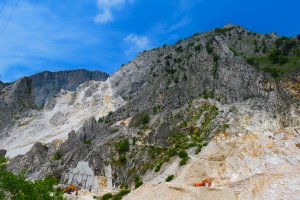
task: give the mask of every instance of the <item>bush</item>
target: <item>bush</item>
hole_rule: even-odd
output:
[[[112,197],[112,200],[121,200],[123,197],[124,196],[129,193],[130,193],[131,190],[129,189],[124,189],[122,190],[116,194]]]
[[[110,130],[112,131],[110,132],[115,133],[119,131],[119,129],[118,128],[114,128]]]
[[[130,190],[128,189],[124,189],[114,195],[110,193],[105,194],[99,199],[104,200],[121,200],[123,197],[124,196],[129,193],[130,193]]]
[[[60,160],[62,156],[62,155],[59,151],[55,153],[54,153],[52,157],[52,160],[55,161]]]
[[[269,60],[274,64],[278,63],[279,62],[279,58],[280,52],[278,49],[273,49],[269,54]]]
[[[112,198],[114,196],[110,193],[107,193],[105,194],[99,199],[104,200],[108,200]]]
[[[119,163],[124,164],[126,164],[127,161],[126,156],[125,154],[121,154],[120,156],[119,154],[119,161],[118,159]]]
[[[141,177],[135,177],[134,181],[135,185],[135,188],[137,188],[141,186],[142,184],[143,186],[143,181],[139,178]]]
[[[210,43],[208,42],[206,45],[206,51],[209,53],[207,54],[211,54],[213,51],[213,49]]]
[[[92,145],[93,144],[91,140],[86,140],[85,139],[84,144],[88,145]]]
[[[183,150],[181,150],[178,154],[179,157],[182,158],[187,158],[188,156],[187,152]]]
[[[44,179],[33,182],[25,179],[27,178],[23,175],[14,175],[13,173],[6,171],[5,166],[6,159],[0,157],[0,199],[10,199],[15,200],[13,199],[19,200],[24,199],[32,199],[55,200],[63,200],[63,192],[54,188],[59,182],[59,181],[51,177],[48,177]]]
[[[185,157],[187,158],[183,158],[180,162],[180,166],[186,165],[188,160],[189,160],[189,157]]]
[[[285,64],[289,62],[289,59],[288,58],[284,56],[280,56],[279,59],[279,64],[281,65]]]
[[[125,153],[129,151],[130,147],[129,140],[127,139],[125,139],[122,141],[117,144],[116,143],[116,148],[119,153]]]
[[[179,46],[176,48],[176,52],[179,53],[183,52],[183,50],[182,46]]]
[[[150,121],[150,116],[146,114],[143,114],[138,120],[138,125],[147,125]]]
[[[247,58],[246,61],[249,65],[255,66],[258,64],[255,62],[255,58],[253,57],[249,57],[251,58]]]
[[[217,28],[214,30],[216,34],[221,34],[222,35],[231,30],[235,28],[233,27],[229,27],[227,28]]]
[[[169,182],[173,180],[174,176],[175,175],[170,175],[164,180],[167,182]]]
[[[159,172],[161,168],[162,164],[163,163],[159,163],[155,168],[155,172]]]
[[[201,44],[199,44],[194,47],[195,51],[200,51],[202,48]]]
[[[167,153],[169,157],[172,157],[176,155],[177,154],[177,150],[175,148],[171,148],[167,150],[169,151]]]

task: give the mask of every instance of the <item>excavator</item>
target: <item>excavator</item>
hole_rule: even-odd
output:
[[[196,183],[193,184],[194,187],[204,187],[202,186],[210,187],[211,185],[211,180],[207,179],[203,180],[202,182]]]
[[[70,194],[74,192],[75,192],[75,195],[78,195],[78,191],[80,190],[77,186],[73,185],[71,185],[65,188],[64,189],[64,193]]]

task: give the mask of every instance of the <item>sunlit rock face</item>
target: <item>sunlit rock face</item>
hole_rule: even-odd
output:
[[[79,86],[75,92],[63,90],[53,99],[45,105],[45,107],[41,110],[37,110],[31,111],[29,115],[16,121],[16,123],[7,135],[11,135],[0,140],[0,148],[5,148],[8,152],[8,156],[13,157],[20,154],[23,154],[30,150],[34,143],[39,142],[47,143],[57,139],[66,139],[68,134],[72,130],[78,130],[83,125],[85,121],[92,117],[98,118],[106,115],[110,112],[115,110],[126,103],[120,96],[116,96],[114,93],[109,80],[105,82],[89,81]]]

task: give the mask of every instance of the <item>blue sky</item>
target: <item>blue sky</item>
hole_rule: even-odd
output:
[[[277,0],[210,0],[18,0],[0,0],[0,72],[2,81],[13,81],[23,76],[27,76],[45,70],[55,71],[62,70],[84,68],[91,70],[100,70],[111,74],[123,64],[134,58],[141,51],[161,46],[165,43],[171,44],[182,38],[185,38],[197,32],[205,32],[230,23],[243,26],[252,31],[263,33],[276,32],[281,35],[293,36],[300,33],[300,0],[287,0],[283,1]]]

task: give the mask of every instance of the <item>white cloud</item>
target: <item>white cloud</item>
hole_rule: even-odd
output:
[[[98,5],[100,13],[95,17],[95,22],[97,23],[104,24],[113,21],[114,18],[113,17],[112,10],[119,9],[120,9],[126,4],[131,3],[135,0],[98,0]]]
[[[125,53],[129,55],[148,49],[152,46],[151,45],[149,38],[145,36],[139,36],[135,34],[129,34],[128,36],[124,38],[124,41],[126,45],[126,48]]]
[[[95,19],[95,22],[98,23],[104,24],[105,23],[113,21],[113,17],[110,10],[109,9],[105,9],[104,11],[103,9],[103,12],[98,14]]]

